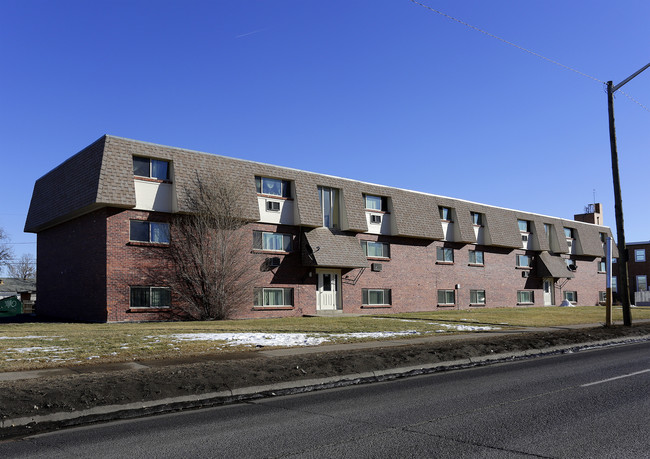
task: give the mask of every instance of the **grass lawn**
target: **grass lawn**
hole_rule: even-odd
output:
[[[460,333],[476,330],[472,326],[485,330],[502,328],[546,326],[604,322],[606,310],[602,307],[548,308],[510,308],[434,311],[430,312],[354,317],[303,317],[295,318],[202,322],[184,322],[104,324],[34,323],[0,325],[0,371],[10,371],[96,363],[104,363],[176,357],[208,353],[238,351],[257,348],[255,344],[232,343],[224,336],[206,336],[201,340],[185,340],[177,335],[214,334],[219,333],[236,334],[266,333],[266,339],[256,335],[254,342],[262,342],[264,346],[292,346],[318,344],[319,340],[328,343],[412,337],[443,333]],[[650,308],[634,308],[633,319],[650,319]],[[614,308],[614,320],[622,320],[621,308]],[[286,334],[296,334],[294,341],[282,341]]]

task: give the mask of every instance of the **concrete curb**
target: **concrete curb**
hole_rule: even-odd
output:
[[[280,382],[274,384],[235,388],[229,390],[116,405],[100,406],[78,411],[62,412],[0,420],[0,438],[4,438],[64,427],[77,426],[90,423],[133,418],[176,411],[184,409],[212,407],[236,402],[273,396],[286,395],[359,384],[391,380],[401,378],[517,360],[582,351],[596,348],[650,341],[650,335],[631,338],[616,338],[608,340],[550,347],[545,349],[539,349],[472,357],[426,365],[418,365],[305,380]]]

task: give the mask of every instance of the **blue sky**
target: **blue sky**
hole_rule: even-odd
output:
[[[604,204],[605,223],[615,229],[606,96],[603,81],[620,82],[650,61],[650,3],[646,0],[571,0],[466,0],[422,0],[424,4],[587,75],[568,70],[406,0],[302,0],[142,1],[0,0],[0,39],[2,66],[0,73],[0,153],[3,185],[0,224],[10,235],[17,256],[35,252],[35,235],[22,232],[35,180],[101,136],[107,134],[290,167],[571,219],[595,198]],[[647,209],[647,166],[650,147],[650,68],[622,89],[639,104],[618,93],[615,105],[627,242],[649,240]]]

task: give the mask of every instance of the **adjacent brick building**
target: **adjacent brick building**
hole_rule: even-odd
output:
[[[442,308],[463,308],[558,305],[565,299],[581,305],[598,305],[604,298],[603,242],[612,232],[599,224],[540,215],[407,190],[109,136],[104,136],[36,181],[25,230],[37,233],[39,314],[74,320],[109,322],[169,319],[179,299],[165,282],[151,283],[149,272],[164,271],[164,254],[174,233],[174,216],[187,211],[185,199],[195,176],[236,186],[242,199],[241,214],[249,223],[244,230],[252,259],[260,266],[260,274],[247,302],[236,306],[233,318],[293,316],[327,311],[354,313],[424,311]]]

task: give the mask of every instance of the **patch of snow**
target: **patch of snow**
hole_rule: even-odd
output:
[[[315,346],[327,341],[327,338],[299,333],[186,333],[171,335],[171,338],[180,341],[225,341],[227,345],[233,346],[240,345],[247,345],[254,346],[258,345],[267,346]]]
[[[446,324],[438,323],[434,324],[448,330],[438,330],[438,332],[451,331],[483,331],[500,330],[500,327],[486,326],[465,325],[461,324]]]
[[[30,335],[26,336],[0,336],[0,340],[21,339],[49,339],[58,338],[55,336],[39,336]]]
[[[14,348],[10,348],[5,351],[10,353],[11,351],[19,353],[40,352],[60,353],[65,352],[72,352],[72,349],[67,349],[56,347],[51,347],[33,346],[35,347]]]

